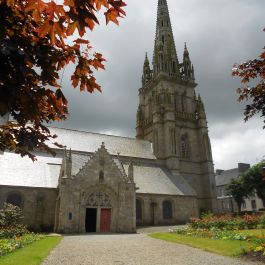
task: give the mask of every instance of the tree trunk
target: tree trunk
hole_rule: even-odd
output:
[[[241,202],[237,202],[238,210],[239,215],[241,212],[241,207],[242,203]]]

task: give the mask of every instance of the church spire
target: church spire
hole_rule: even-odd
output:
[[[147,52],[145,58],[145,59],[143,67],[142,83],[143,86],[151,80],[152,74],[150,67],[149,61],[148,59]]]
[[[187,46],[186,41],[184,45],[183,62],[182,71],[182,75],[184,79],[185,80],[193,82],[195,81],[194,70],[194,68],[191,62],[188,49],[187,50]]]
[[[153,65],[154,77],[162,73],[167,74],[171,76],[180,76],[179,64],[177,56],[172,29],[167,2],[166,0],[158,0],[157,18],[156,31],[155,43],[153,59]]]

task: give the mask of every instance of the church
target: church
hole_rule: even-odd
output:
[[[24,221],[31,229],[64,233],[114,232],[121,233],[135,233],[137,226],[158,225],[169,225],[186,223],[191,217],[197,217],[202,210],[216,211],[216,185],[206,115],[202,99],[195,91],[196,84],[194,69],[185,43],[182,63],[178,60],[168,8],[167,0],[158,0],[155,43],[151,67],[147,55],[144,61],[142,79],[142,86],[139,90],[139,104],[137,112],[136,139],[53,127],[49,127],[51,133],[58,135],[57,142],[66,147],[61,149],[50,144],[57,156],[52,158],[44,152],[36,151],[37,162],[33,164],[31,160],[10,152],[0,152],[0,208],[6,202],[20,206],[23,212]],[[0,122],[4,123],[6,119],[2,118]]]

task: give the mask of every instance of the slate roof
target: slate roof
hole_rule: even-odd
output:
[[[240,174],[239,170],[237,169],[239,168],[236,168],[232,169],[223,171],[220,175],[216,175],[215,177],[216,181],[216,186],[223,186],[229,184],[232,179],[237,178]]]
[[[141,158],[150,159],[156,159],[153,153],[152,146],[149,141],[142,140],[138,140],[134,138],[129,138],[109,135],[87,132],[65,129],[50,127],[51,133],[57,135],[56,141],[61,144],[67,147],[67,149],[71,149],[75,151],[94,153],[101,145],[103,141],[108,151],[112,155],[117,155],[118,152],[122,156]],[[51,147],[55,147],[51,144],[50,145]]]
[[[5,152],[4,155],[0,155],[0,185],[18,186],[25,187],[55,188],[57,187],[62,158],[58,157],[54,158],[53,157],[37,156],[38,161],[33,163],[29,158],[21,158],[19,155],[7,152]]]
[[[152,148],[150,142],[146,141],[140,141],[135,139],[105,135],[55,128],[51,128],[51,132],[58,135],[57,141],[62,144],[72,149],[72,175],[76,175],[79,171],[87,162],[95,151],[100,147],[103,141],[107,149],[110,154],[115,155],[113,158],[114,162],[122,172],[128,173],[128,162],[124,162],[123,156],[133,157],[137,163],[134,162],[134,174],[136,185],[139,188],[138,193],[176,195],[185,195],[189,196],[196,195],[194,191],[181,176],[174,177],[169,170],[162,166],[156,164],[156,159],[152,152]],[[0,153],[0,185],[28,187],[53,188],[57,188],[59,175],[62,162],[62,152],[58,153],[56,157],[51,157],[45,154],[37,154],[38,161],[33,163],[29,158],[22,158],[18,155],[10,152]],[[117,157],[117,152],[120,152],[120,158]]]
[[[195,192],[192,189],[181,176],[177,177],[173,176],[170,171],[165,168],[164,167],[150,164],[134,164],[134,178],[137,189],[138,187],[137,193],[169,195],[179,195],[194,196]],[[124,168],[126,173],[128,173],[129,164],[124,164]]]

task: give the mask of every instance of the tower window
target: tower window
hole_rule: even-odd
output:
[[[186,134],[182,136],[181,139],[180,148],[181,146],[181,157],[184,158],[188,158],[190,157],[189,142],[188,135]]]

